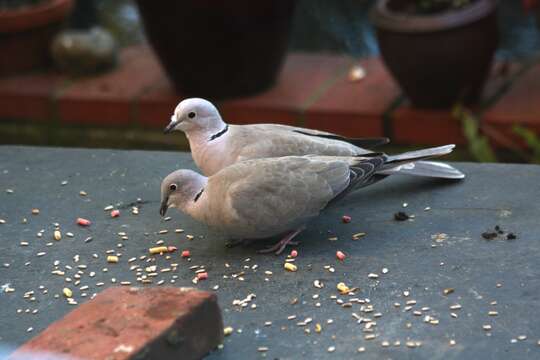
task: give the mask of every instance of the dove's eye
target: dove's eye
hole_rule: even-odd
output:
[[[173,191],[177,190],[177,185],[173,183],[174,184],[170,184],[169,187],[170,190]]]
[[[195,112],[189,112],[188,115],[189,118],[192,119],[196,116]]]

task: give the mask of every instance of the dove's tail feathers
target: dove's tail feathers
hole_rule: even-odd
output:
[[[443,146],[430,148],[414,151],[406,152],[401,154],[395,155],[388,155],[386,163],[388,165],[399,163],[405,163],[441,156],[446,155],[452,152],[456,145],[453,144]]]
[[[379,172],[377,173],[383,175],[402,174],[415,176],[430,177],[449,179],[463,179],[466,175],[454,167],[444,163],[428,161],[416,161],[416,162],[404,164],[389,170]]]

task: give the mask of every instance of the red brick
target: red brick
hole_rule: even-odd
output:
[[[60,119],[65,122],[88,123],[106,125],[125,124],[133,120],[135,99],[143,92],[155,85],[161,71],[157,60],[150,49],[145,46],[126,48],[121,54],[118,68],[113,71],[100,75],[93,76],[86,79],[81,79],[77,81],[60,95],[58,107]]]
[[[43,120],[50,119],[53,115],[53,95],[55,91],[65,85],[66,81],[62,76],[54,73],[49,73],[45,74],[38,74],[22,75],[0,79],[0,118],[7,118],[20,119]]]
[[[94,299],[80,306],[52,325],[18,349],[9,359],[14,360],[29,359],[29,353],[40,353],[40,360],[53,359],[53,353],[81,360],[115,360],[132,359],[138,356],[142,359],[200,359],[223,341],[223,327],[221,315],[215,294],[186,288],[150,288],[142,289],[122,287],[113,287],[102,292]],[[52,357],[43,356],[45,352]]]
[[[465,141],[462,131],[460,121],[452,116],[451,110],[429,110],[415,109],[408,105],[405,105],[400,107],[392,113],[391,117],[392,135],[392,142],[402,144],[435,145],[441,145],[450,143],[463,144]]]
[[[338,79],[315,101],[305,110],[305,126],[342,134],[350,137],[367,136],[383,136],[383,127],[382,122],[384,114],[399,95],[400,90],[378,58],[370,58],[360,62],[366,71],[366,77],[362,80],[353,82],[348,79],[350,67],[345,68]]]
[[[493,106],[484,114],[484,121],[494,125],[510,127],[515,124],[519,124],[534,129],[540,133],[540,64],[537,64],[516,80],[512,85],[511,89]]]

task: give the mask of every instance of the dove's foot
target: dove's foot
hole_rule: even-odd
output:
[[[294,237],[304,230],[304,228],[303,228],[296,230],[289,233],[281,240],[274,245],[269,248],[261,250],[258,251],[258,253],[264,254],[273,252],[277,255],[281,254],[287,245],[298,245],[298,242],[292,241]]]

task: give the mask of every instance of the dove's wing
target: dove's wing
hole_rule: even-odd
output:
[[[348,162],[341,160],[319,160],[313,157],[286,157],[281,158],[253,160],[237,163],[219,172],[211,177],[207,186],[208,195],[215,200],[214,205],[220,207],[212,212],[221,214],[220,219],[222,229],[233,236],[245,238],[258,238],[272,236],[296,228],[315,216],[334,198],[346,189],[350,185],[351,173]]]
[[[231,126],[231,135],[229,138],[228,149],[233,155],[234,162],[260,158],[278,157],[287,156],[302,156],[310,154],[318,155],[341,156],[356,156],[371,152],[364,149],[337,138],[337,135],[321,133],[318,135],[310,135],[300,132],[301,128],[296,128],[288,126],[272,124],[257,124],[253,125]]]

